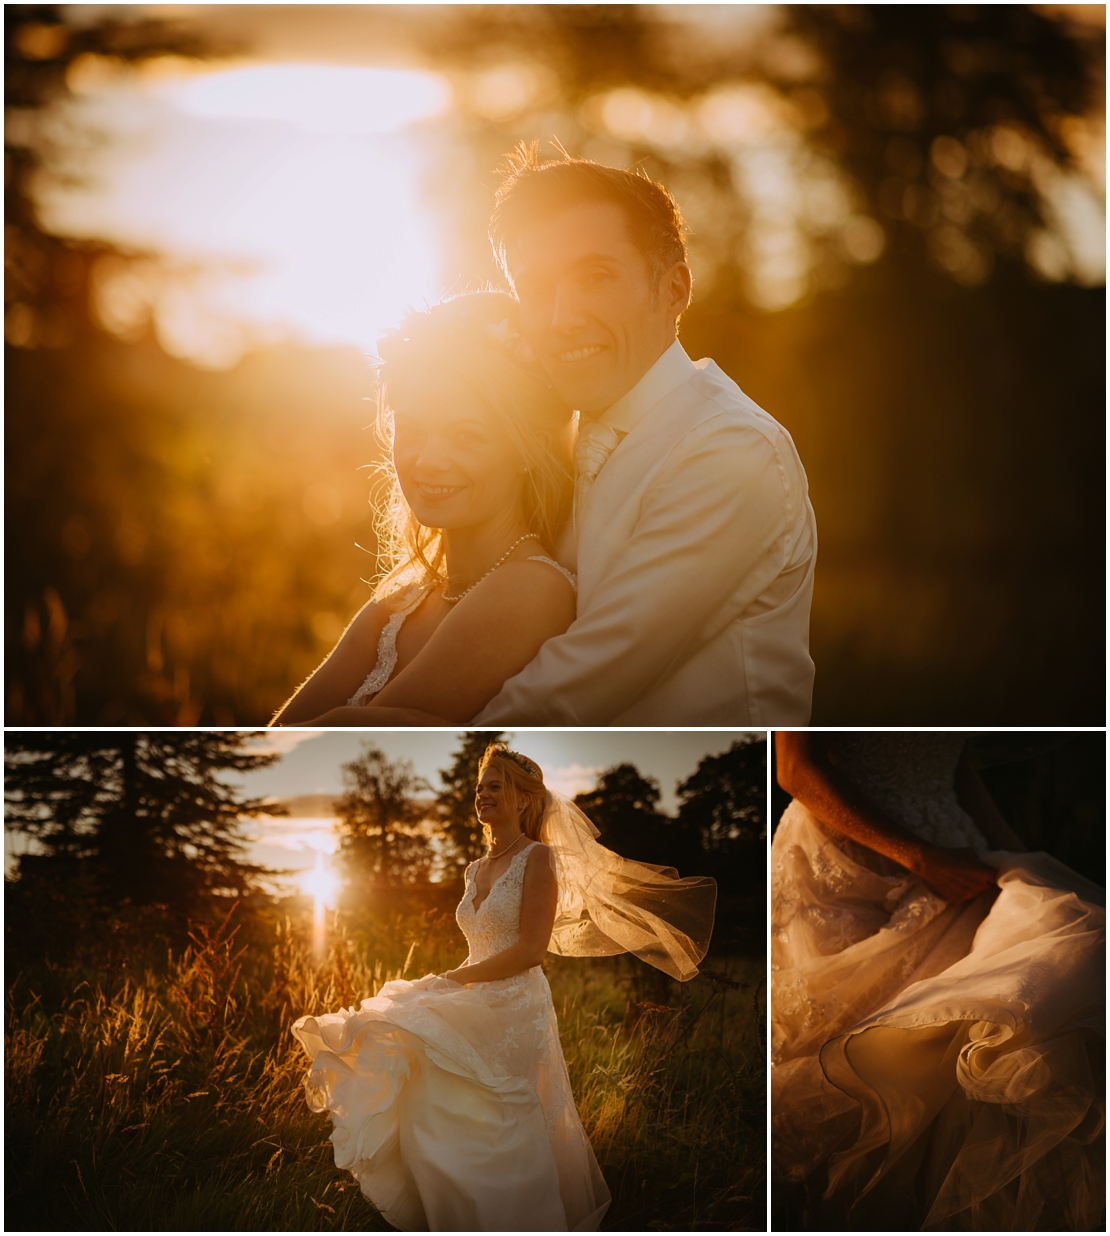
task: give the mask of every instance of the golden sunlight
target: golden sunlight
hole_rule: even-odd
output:
[[[253,65],[191,76],[165,85],[164,94],[184,110],[199,116],[281,121],[311,132],[348,135],[389,132],[442,112],[451,96],[445,81],[430,74],[393,69],[312,64]]]
[[[326,936],[325,923],[325,910],[337,908],[341,881],[326,859],[323,851],[317,850],[315,866],[300,874],[299,880],[303,891],[313,897],[313,921],[312,942],[313,952],[318,958],[323,956]]]
[[[89,176],[77,147],[42,190],[42,209],[50,228],[67,235],[100,238],[157,255],[157,260],[138,265],[107,262],[94,278],[95,306],[103,326],[127,338],[150,321],[166,351],[213,368],[230,367],[249,348],[290,336],[316,345],[351,344],[371,351],[379,333],[398,319],[407,305],[437,295],[441,281],[434,227],[420,199],[419,182],[427,154],[414,125],[442,112],[451,97],[444,79],[427,72],[305,64],[251,65],[201,72],[171,57],[160,67],[138,72],[96,65],[73,74],[74,99],[65,119],[108,138],[95,152],[95,176]]]
[[[299,881],[305,894],[313,896],[317,909],[325,908],[332,909],[336,907],[341,884],[340,880],[321,850],[317,850],[315,865],[300,874]]]

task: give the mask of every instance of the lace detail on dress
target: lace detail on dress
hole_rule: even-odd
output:
[[[570,1085],[562,1055],[550,992],[541,967],[533,967],[509,978],[481,984],[483,988],[496,989],[499,999],[512,1000],[519,1010],[519,1021],[506,1027],[500,1040],[491,1044],[491,1058],[505,1071],[522,1075],[539,1088],[548,1129],[554,1131],[574,1111]],[[456,912],[456,920],[469,945],[467,964],[476,964],[519,943],[523,890],[528,856],[536,843],[528,844],[493,883],[487,895],[475,911],[477,862],[466,868],[464,894]],[[545,994],[538,1000],[537,986]]]
[[[576,595],[578,590],[577,576],[550,557],[543,555],[529,556],[528,561],[537,561],[546,563],[552,566],[562,574],[569,582]]]
[[[418,606],[428,593],[425,588],[417,588],[415,597],[391,615],[384,627],[379,638],[375,665],[358,690],[348,701],[348,706],[360,706],[381,691],[394,672],[397,661],[397,636],[405,620]]]
[[[957,800],[954,787],[955,772],[967,737],[956,733],[918,733],[902,734],[885,733],[841,735],[836,738],[833,749],[836,766],[865,793],[871,801],[920,838],[942,847],[969,847],[982,855],[991,847]]]
[[[475,911],[474,904],[477,895],[475,862],[466,869],[466,890],[456,912],[456,920],[468,943],[470,964],[483,961],[519,942],[523,886],[527,857],[537,842],[531,842],[513,858],[508,866],[493,883],[487,895]]]

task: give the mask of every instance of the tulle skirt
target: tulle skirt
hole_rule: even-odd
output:
[[[310,1107],[332,1114],[335,1165],[353,1173],[366,1197],[394,1227],[404,1230],[463,1231],[595,1231],[611,1199],[573,1103],[547,982],[538,968],[510,979],[466,987],[435,977],[389,983],[359,1008],[298,1020],[292,1030],[312,1061],[306,1086]]]
[[[785,813],[772,847],[772,1135],[776,1177],[826,1185],[820,1224],[867,1230],[1102,1230],[1104,1215],[1104,891],[1046,854],[991,853],[985,859],[999,869],[998,887],[961,906],[948,905],[902,867],[824,829],[797,801]]]

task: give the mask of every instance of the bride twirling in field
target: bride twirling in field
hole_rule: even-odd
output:
[[[485,751],[475,802],[490,845],[488,856],[469,866],[456,918],[470,948],[466,963],[446,974],[389,983],[359,1008],[298,1019],[292,1031],[313,1061],[306,1086],[311,1107],[331,1112],[336,1165],[353,1173],[367,1198],[392,1225],[403,1230],[596,1231],[611,1199],[575,1107],[548,984],[540,966],[545,953],[598,957],[629,951],[681,981],[693,977],[709,943],[716,889],[710,878],[678,879],[672,869],[624,860],[596,843],[597,831],[573,803],[546,788],[535,762],[498,742]]]

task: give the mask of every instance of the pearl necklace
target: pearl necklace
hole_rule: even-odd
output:
[[[489,570],[462,592],[455,596],[448,596],[445,591],[441,597],[445,602],[455,603],[461,600],[505,562],[518,545],[527,539],[540,539],[537,534],[527,533],[517,539]]]
[[[492,858],[498,858],[506,854],[518,845],[525,836],[523,831],[513,843],[498,853],[493,853],[492,850],[487,853],[487,857]]]

